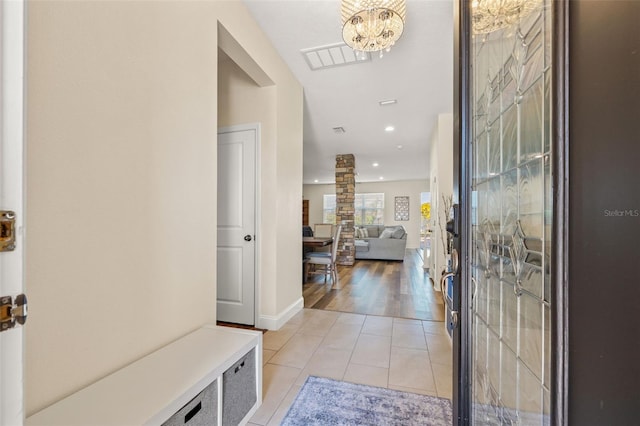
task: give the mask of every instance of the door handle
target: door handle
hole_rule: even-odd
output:
[[[450,307],[448,301],[446,294],[446,282],[448,278],[456,276],[454,275],[456,274],[452,272],[448,272],[450,273],[443,274],[440,281],[441,292],[443,300],[446,306]]]
[[[450,303],[446,295],[446,283],[447,279],[456,275],[454,272],[448,272],[450,273],[443,274],[441,278],[440,284],[441,288],[441,292],[445,306],[449,310],[451,317],[451,326],[453,330],[458,326],[459,318],[459,312],[453,309],[452,303]]]
[[[453,329],[457,328],[459,320],[459,315],[458,311],[451,310],[450,312],[451,316],[451,323],[452,329]]]
[[[440,284],[442,296],[446,304],[446,293],[445,286],[447,278],[453,277],[458,274],[459,266],[459,257],[457,249],[453,249],[451,254],[452,266],[451,264],[452,271],[442,275],[440,280]]]
[[[244,240],[248,242],[252,240],[252,236],[248,234],[244,236]]]

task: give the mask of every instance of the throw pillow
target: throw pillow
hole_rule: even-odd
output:
[[[373,238],[378,238],[379,236],[379,230],[378,226],[374,226],[376,225],[365,228],[367,229],[368,237]]]
[[[393,230],[392,234],[392,238],[397,239],[401,239],[405,235],[405,231],[403,227],[402,226],[398,226]]]
[[[368,228],[362,227],[360,228],[362,236],[361,238],[369,238]]]
[[[383,239],[388,239],[393,238],[393,229],[391,228],[385,228],[378,238]]]
[[[355,237],[358,238],[363,238],[363,229],[360,227],[356,227],[355,230]]]

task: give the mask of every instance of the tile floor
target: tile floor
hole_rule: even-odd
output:
[[[308,375],[312,375],[442,397],[451,398],[451,343],[442,322],[424,321],[336,312],[311,309],[303,309],[279,330],[266,332],[263,341],[263,403],[248,425],[279,425]]]

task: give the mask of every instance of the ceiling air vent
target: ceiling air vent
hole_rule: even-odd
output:
[[[300,50],[311,70],[316,70],[345,65],[349,65],[371,61],[371,56],[369,52],[360,52],[356,55],[352,49],[343,42],[334,44],[310,48]]]
[[[338,134],[342,134],[346,132],[344,128],[342,127],[334,127],[333,129],[334,133]]]

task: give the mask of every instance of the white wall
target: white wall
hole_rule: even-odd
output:
[[[429,192],[429,185],[428,181],[412,180],[406,181],[377,182],[369,183],[356,183],[356,193],[385,193],[384,225],[403,225],[407,231],[407,248],[420,248],[420,192]],[[309,199],[309,224],[322,223],[323,194],[335,194],[335,185],[317,184],[308,184],[303,186],[303,199]],[[394,204],[396,196],[410,196],[410,221],[395,221],[394,214]]]
[[[440,114],[432,135],[431,142],[430,172],[432,232],[431,239],[431,245],[432,249],[429,264],[430,275],[435,282],[438,289],[441,271],[446,267],[446,258],[443,243],[443,239],[446,243],[446,228],[447,214],[444,210],[443,203],[443,196],[449,198],[453,192],[453,114]]]
[[[299,296],[299,264],[286,265],[288,260],[299,257],[300,207],[302,122],[302,90],[239,0],[219,2],[89,2],[48,1],[27,3],[27,225],[26,284],[30,300],[30,318],[26,333],[26,406],[27,416],[216,318],[216,177],[218,21],[224,26],[276,84],[275,110],[267,139],[271,146],[262,172],[274,179],[262,184],[266,194],[276,194],[271,206],[278,220],[261,224],[272,238],[265,250],[278,253],[269,280],[281,277],[265,309],[275,314]]]

